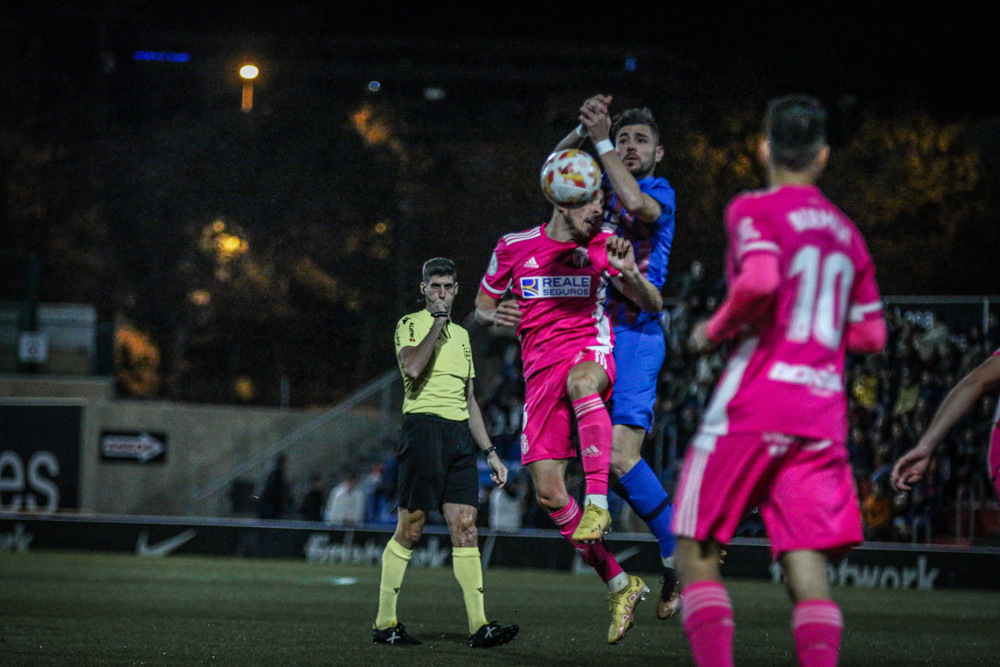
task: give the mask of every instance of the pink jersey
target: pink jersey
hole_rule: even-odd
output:
[[[773,306],[740,337],[734,340],[727,366],[705,414],[701,433],[711,436],[757,432],[774,432],[821,440],[846,441],[846,395],[844,385],[845,331],[850,321],[857,322],[882,317],[882,308],[871,259],[864,241],[854,224],[814,186],[785,186],[746,193],[736,198],[727,209],[726,220],[728,236],[727,279],[732,284],[748,254],[762,252],[778,255],[781,279]]]
[[[612,354],[614,334],[603,307],[607,275],[618,275],[617,271],[609,265],[605,245],[609,232],[601,230],[585,248],[570,242],[555,241],[545,233],[547,223],[528,230],[505,235],[498,242],[481,285],[483,292],[499,299],[509,287],[516,298],[522,315],[517,330],[521,343],[525,378],[529,377],[539,370],[572,356],[585,349]]]

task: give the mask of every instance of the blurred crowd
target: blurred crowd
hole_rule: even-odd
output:
[[[917,442],[946,393],[962,377],[1000,346],[1000,320],[992,313],[985,328],[981,318],[966,324],[947,321],[930,310],[888,305],[886,315],[890,339],[883,354],[848,359],[845,380],[849,398],[849,456],[855,472],[867,539],[891,541],[949,540],[967,533],[968,507],[996,509],[996,501],[986,473],[986,447],[995,397],[988,397],[943,439],[928,475],[910,492],[896,493],[887,481],[894,461]],[[693,324],[711,315],[723,296],[721,283],[708,280],[697,261],[671,285],[676,295],[665,308],[663,322],[669,350],[660,375],[654,427],[642,452],[672,495],[685,449],[693,435],[725,363],[725,348],[709,355],[692,355],[684,346]],[[495,489],[484,461],[480,461],[480,526],[515,532],[524,528],[551,528],[551,522],[532,502],[531,479],[519,464],[524,390],[519,344],[512,336],[493,336],[485,346],[482,362],[477,356],[477,388],[484,419],[493,442],[510,470],[509,482],[504,489]],[[307,492],[298,504],[287,500],[285,516],[342,525],[395,522],[395,442],[381,442],[380,455],[353,462],[325,483],[317,475],[310,479]],[[641,521],[631,521],[628,506],[612,492],[609,499],[626,529],[633,524],[642,530]],[[751,512],[737,534],[744,536],[763,536],[760,520]],[[568,488],[582,490],[582,471],[571,466]]]

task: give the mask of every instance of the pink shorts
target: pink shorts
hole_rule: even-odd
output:
[[[864,541],[857,491],[844,443],[827,440],[812,440],[775,433],[762,433],[716,436],[699,433],[689,446],[676,495],[673,528],[675,535],[701,541],[713,539],[724,545],[730,541],[746,511],[758,506],[770,540],[772,554],[776,558],[786,551],[807,550],[841,552]]]
[[[538,371],[526,380],[526,390],[521,447],[521,460],[524,465],[539,460],[576,458],[577,454],[577,445],[573,436],[573,424],[575,420],[572,405],[566,390],[567,377],[571,368],[581,362],[591,361],[603,366],[609,380],[600,397],[606,401],[610,399],[616,374],[613,355],[586,348],[572,358],[549,366]]]

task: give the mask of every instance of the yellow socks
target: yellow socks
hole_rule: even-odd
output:
[[[470,547],[466,548],[454,547],[452,551],[452,556],[454,575],[462,590],[468,618],[469,628],[469,634],[473,634],[487,622],[484,609],[483,581],[479,547]]]
[[[413,551],[405,548],[392,538],[390,538],[382,554],[382,567],[379,594],[379,602],[378,611],[375,623],[375,628],[381,630],[391,627],[397,623],[397,600],[406,569],[412,555]]]

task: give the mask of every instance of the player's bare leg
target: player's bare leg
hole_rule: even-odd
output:
[[[843,626],[843,620],[840,608],[832,599],[832,593],[827,576],[827,557],[823,553],[810,550],[799,550],[784,553],[780,558],[786,580],[786,586],[795,605],[793,612],[792,627],[799,663],[805,665],[821,665],[834,664],[838,662]]]

